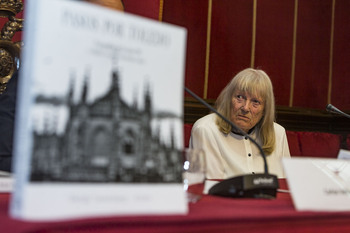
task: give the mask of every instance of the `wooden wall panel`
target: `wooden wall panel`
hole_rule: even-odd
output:
[[[234,3],[230,0],[222,0],[218,1],[213,1],[212,8],[210,55],[208,86],[207,98],[215,100],[220,92],[232,78],[239,71],[250,66],[252,35],[252,33],[253,0],[235,0]]]
[[[332,0],[309,0],[307,1],[299,1],[298,14],[298,22],[297,39],[295,71],[295,82],[293,106],[311,108],[325,109],[327,102],[329,72],[330,47],[331,25]]]
[[[123,0],[125,8],[125,12],[138,15],[149,18],[157,20],[159,19],[160,0],[141,0],[143,1],[137,0]]]
[[[268,74],[272,81],[277,105],[281,105],[288,106],[290,98],[292,60],[293,40],[294,5],[295,0],[285,0],[281,1],[269,0],[257,1],[256,34],[256,43],[254,67],[262,69]]]
[[[183,26],[188,29],[188,35],[185,85],[201,96],[206,98],[209,103],[213,104],[217,96],[230,79],[239,71],[252,65],[266,71],[272,79],[276,97],[278,121],[288,129],[301,130],[308,130],[312,129],[333,132],[342,132],[348,130],[350,126],[347,119],[337,117],[333,120],[334,116],[324,111],[328,100],[341,109],[350,113],[350,97],[347,90],[350,85],[350,70],[348,66],[350,59],[350,13],[350,0],[344,0],[168,0],[124,0],[126,12]],[[208,111],[195,101],[187,96],[185,100],[185,122],[193,122]],[[294,8],[297,2],[297,28],[295,40],[293,40],[293,32]],[[296,43],[296,53],[293,57],[292,46]],[[334,2],[334,25],[332,21],[332,8]],[[18,32],[13,40],[20,40],[21,36]],[[292,71],[292,62],[294,58],[296,68]],[[209,54],[209,63],[206,67],[206,58]],[[294,70],[294,82],[290,81]],[[208,38],[207,34],[207,28],[211,30]],[[292,83],[294,92],[290,92]],[[254,16],[257,17],[254,25]],[[211,20],[208,25],[208,16]],[[206,41],[210,41],[209,47]],[[332,24],[334,28],[332,35]],[[331,39],[333,34],[333,44]]]
[[[331,100],[332,104],[343,110],[350,110],[350,94],[349,90],[350,86],[350,24],[350,16],[349,12],[350,8],[350,1],[346,0],[336,0],[335,7],[334,37],[333,63],[332,85]]]
[[[184,1],[164,0],[163,9],[163,21],[166,22],[182,26],[187,28],[187,43],[186,62],[185,85],[199,96],[203,96],[205,77],[205,64],[206,52],[207,30],[208,0]],[[189,95],[185,93],[187,97]]]

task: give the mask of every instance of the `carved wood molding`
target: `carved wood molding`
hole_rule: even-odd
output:
[[[322,110],[302,108],[295,107],[277,106],[276,109],[276,122],[282,125],[286,130],[295,131],[311,131],[326,132],[345,135],[350,133],[350,120],[346,118],[326,112],[326,110]],[[185,97],[184,104],[184,122],[192,124],[198,119],[203,116],[211,112],[207,108],[202,105],[192,97]],[[207,99],[206,102],[214,106],[215,100]]]

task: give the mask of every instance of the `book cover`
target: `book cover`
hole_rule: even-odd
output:
[[[141,214],[185,214],[188,208],[182,183],[182,173],[181,154],[183,147],[183,95],[186,40],[186,30],[180,27],[97,6],[89,3],[63,0],[26,0],[25,16],[24,46],[22,56],[15,131],[14,151],[16,184],[11,202],[11,215],[17,218],[33,220],[52,220],[95,216]]]

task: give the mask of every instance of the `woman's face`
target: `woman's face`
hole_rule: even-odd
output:
[[[231,101],[231,121],[244,131],[247,132],[252,128],[260,121],[263,116],[264,112],[264,102],[262,98],[258,96],[254,96],[246,92],[236,91],[233,95]]]

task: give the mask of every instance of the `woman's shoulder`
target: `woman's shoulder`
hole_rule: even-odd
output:
[[[274,127],[276,134],[281,134],[285,133],[285,128],[279,124],[275,122],[274,123]]]
[[[213,113],[206,115],[202,117],[195,122],[193,126],[193,128],[200,128],[204,127],[205,128],[210,127],[214,125],[215,127],[216,123],[216,115]]]

